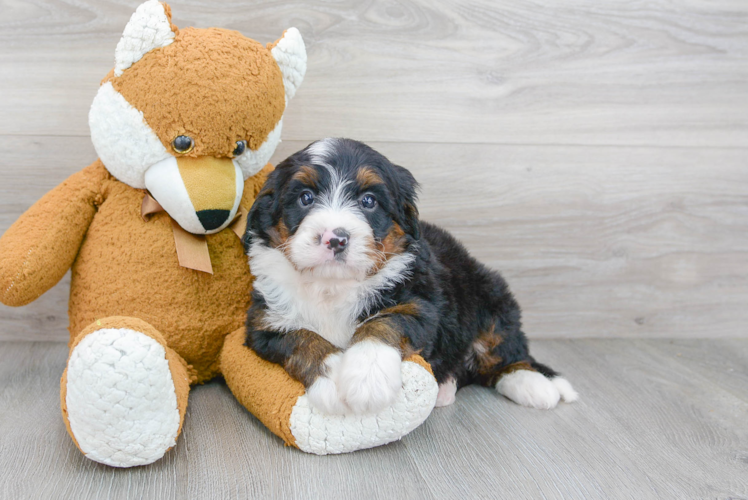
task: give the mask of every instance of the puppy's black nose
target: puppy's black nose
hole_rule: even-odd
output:
[[[346,246],[348,245],[350,234],[342,228],[337,228],[332,231],[335,237],[330,238],[327,247],[333,250],[335,254],[337,254],[345,250]]]
[[[230,210],[201,210],[196,213],[202,225],[207,231],[215,229],[221,226],[228,218],[230,214]]]

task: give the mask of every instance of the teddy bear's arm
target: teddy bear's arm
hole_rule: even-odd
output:
[[[101,196],[102,184],[108,175],[102,164],[98,161],[69,178],[44,196],[25,212],[0,238],[0,302],[10,306],[20,306],[32,302],[58,282],[72,265],[84,237],[97,209]]]

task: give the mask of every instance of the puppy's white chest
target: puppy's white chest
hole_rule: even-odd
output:
[[[256,276],[254,287],[264,298],[266,305],[265,323],[267,327],[283,332],[305,329],[313,331],[341,349],[347,348],[355,331],[358,318],[362,313],[370,308],[382,291],[405,279],[409,274],[407,269],[414,257],[410,254],[397,255],[389,259],[386,265],[375,275],[361,279],[317,276],[313,273],[302,273],[296,270],[281,251],[256,244],[250,250],[252,272]]]
[[[358,315],[357,290],[355,283],[321,283],[315,282],[302,285],[297,300],[301,301],[297,321],[307,329],[314,331],[337,347],[342,348],[347,347],[355,331],[355,322]]]
[[[346,348],[355,331],[355,322],[359,313],[358,292],[355,283],[314,281],[310,282],[300,281],[282,291],[279,295],[281,300],[269,302],[266,317],[266,321],[270,326],[284,330],[306,329],[315,332],[339,348]]]

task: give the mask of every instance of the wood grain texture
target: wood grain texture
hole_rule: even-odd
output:
[[[423,219],[443,225],[461,239],[476,257],[505,275],[524,310],[525,331],[533,338],[593,337],[746,337],[748,320],[748,237],[747,150],[716,148],[699,149],[634,147],[474,145],[374,142],[370,143],[396,162],[411,169],[422,186],[420,209]],[[96,158],[87,137],[51,137],[44,141],[18,136],[0,138],[0,148],[10,152],[0,160],[0,170],[12,172],[0,188],[0,231],[4,231],[30,204],[68,175]],[[66,340],[68,280],[64,281],[33,304],[17,309],[0,306],[1,339]],[[273,159],[276,163],[308,142],[284,140]],[[45,160],[34,168],[34,159],[44,156],[48,148],[66,159],[57,166]]]
[[[234,400],[224,383],[215,381],[193,389],[182,435],[176,447],[154,465],[129,469],[110,468],[85,459],[72,444],[59,415],[58,382],[68,354],[64,343],[0,342],[0,498],[119,498],[232,498],[423,499],[510,498],[585,499],[738,498],[748,497],[748,430],[744,424],[748,410],[747,373],[748,340],[677,340],[583,339],[533,342],[534,356],[564,373],[581,393],[581,401],[549,411],[530,410],[509,402],[490,389],[472,386],[459,391],[455,405],[435,410],[425,424],[399,442],[384,447],[338,456],[318,457],[287,448]]]
[[[324,136],[354,135],[372,141],[434,142],[726,146],[745,147],[748,137],[747,37],[748,5],[733,0],[669,2],[665,0],[605,3],[582,0],[561,3],[532,1],[453,0],[269,2],[221,2],[220,9],[206,0],[174,4],[174,22],[179,26],[219,26],[238,30],[264,43],[275,40],[289,26],[298,26],[309,48],[309,73],[285,121],[285,138],[306,141]],[[126,21],[139,2],[41,0],[34,2],[5,2],[0,31],[1,134],[52,135],[88,135],[86,113],[100,80],[113,65],[113,51]]]
[[[526,330],[531,337],[748,337],[748,270],[748,84],[748,4],[731,0],[603,3],[581,0],[563,3],[477,0],[403,1],[221,2],[220,8],[204,0],[174,4],[174,21],[181,26],[220,26],[238,30],[263,42],[272,41],[288,26],[297,26],[307,41],[309,74],[288,109],[282,143],[273,162],[323,136],[348,136],[367,141],[414,172],[423,185],[421,209],[424,218],[453,230],[479,258],[505,274],[524,308]],[[27,207],[58,183],[96,158],[88,137],[87,112],[100,81],[113,64],[114,47],[139,0],[75,1],[3,2],[0,31],[0,231],[4,231]],[[21,310],[0,306],[0,339],[66,339],[67,278],[40,299]]]

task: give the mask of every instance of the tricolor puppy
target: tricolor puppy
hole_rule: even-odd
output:
[[[501,276],[476,261],[457,240],[443,230],[419,220],[415,203],[417,183],[409,172],[362,143],[345,139],[326,139],[314,143],[277,165],[250,211],[245,242],[255,280],[252,305],[248,314],[246,344],[265,359],[283,365],[290,375],[304,384],[310,402],[324,413],[375,413],[392,404],[401,388],[401,358],[417,351],[430,363],[440,387],[436,406],[452,404],[457,388],[474,383],[496,388],[501,394],[521,405],[547,409],[555,407],[561,398],[569,403],[578,397],[569,383],[552,369],[532,359],[520,323],[520,309]]]

